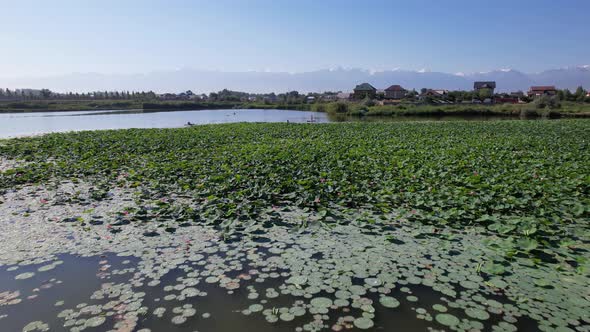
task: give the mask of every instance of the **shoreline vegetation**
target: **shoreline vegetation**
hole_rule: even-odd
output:
[[[360,101],[303,103],[273,103],[231,102],[226,101],[212,102],[168,101],[117,100],[73,101],[56,101],[52,100],[44,101],[35,101],[11,102],[0,102],[0,114],[5,113],[53,112],[105,110],[166,111],[210,110],[221,109],[271,109],[325,112],[329,114],[351,116],[378,116],[382,117],[395,116],[494,116],[532,117],[559,118],[563,117],[582,118],[590,118],[590,103],[574,102],[562,102],[557,108],[544,105],[541,100],[523,104],[457,104],[435,105],[423,103],[401,103],[393,105],[377,105],[373,103]]]

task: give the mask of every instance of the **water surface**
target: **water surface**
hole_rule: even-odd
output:
[[[187,111],[149,112],[139,110],[135,111],[89,111],[55,112],[13,113],[0,113],[0,138],[8,138],[58,132],[89,130],[122,129],[135,128],[167,128],[182,127],[188,123],[197,124],[211,124],[245,122],[268,122],[313,123],[371,121],[408,121],[427,120],[431,121],[452,120],[479,120],[516,119],[510,117],[458,116],[440,116],[398,117],[386,116],[355,117],[339,115],[334,116],[324,113],[305,111],[283,110],[262,110],[258,109],[250,110],[241,109],[239,110],[209,110]]]

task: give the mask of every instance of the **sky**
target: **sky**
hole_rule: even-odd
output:
[[[487,71],[504,68],[513,68],[526,72],[536,72],[552,68],[590,64],[590,0],[501,0],[479,1],[450,0],[446,1],[346,0],[217,0],[213,1],[163,0],[51,0],[0,0],[0,77],[32,77],[86,73],[123,74],[167,71],[185,68],[226,71],[302,72],[339,67],[378,70],[397,69],[417,70],[424,69],[449,73]]]

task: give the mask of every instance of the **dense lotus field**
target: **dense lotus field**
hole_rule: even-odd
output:
[[[0,323],[26,331],[48,330],[177,331],[236,330],[221,324],[233,321],[260,331],[385,330],[512,331],[590,331],[590,120],[558,120],[550,121],[305,124],[236,124],[203,126],[181,129],[133,130],[68,133],[0,141],[0,303]],[[51,298],[52,318],[18,317],[18,307],[43,297],[43,288],[69,288],[65,271],[76,271],[76,264],[96,264],[97,273],[85,278],[102,280],[86,297],[86,302],[60,293]],[[229,308],[227,313],[211,312],[215,306],[205,303],[213,294]]]

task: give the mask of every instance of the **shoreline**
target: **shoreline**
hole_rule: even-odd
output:
[[[429,117],[438,117],[435,115],[424,115],[416,116],[412,115],[398,116],[392,116],[386,118],[405,118],[408,120],[402,121],[384,121],[381,123],[420,123],[443,122],[460,122],[464,121],[471,122],[519,121],[524,121],[545,120],[549,121],[566,120],[586,120],[590,119],[590,114],[584,117],[526,117],[495,115],[474,115],[461,117],[461,115],[443,115],[436,119],[429,119]],[[40,137],[51,134],[72,134],[88,132],[120,131],[129,130],[177,129],[180,129],[211,125],[253,124],[277,124],[275,123],[289,124],[289,122],[250,122],[242,121],[240,122],[212,123],[196,123],[189,126],[185,124],[179,126],[161,127],[153,127],[145,128],[139,127],[117,128],[86,129],[76,130],[51,131],[42,133],[22,134],[5,137],[0,136],[0,143],[11,140]],[[364,122],[362,121],[330,121],[332,122],[310,123],[290,123],[301,125],[341,124],[346,123],[371,123],[371,121]],[[361,116],[357,116],[343,115],[346,117],[353,117],[364,118]],[[374,116],[370,116],[367,118],[374,118]],[[341,114],[333,115],[337,117]]]
[[[580,102],[562,102],[558,107],[539,107],[535,102],[520,104],[435,104],[408,102],[386,105],[367,104],[361,101],[329,101],[310,103],[298,103],[223,101],[200,102],[190,101],[164,101],[136,100],[122,101],[118,100],[74,101],[63,101],[42,100],[38,101],[12,102],[0,102],[0,114],[14,114],[37,113],[102,111],[147,113],[156,112],[195,111],[205,110],[268,109],[302,111],[308,111],[338,115],[366,117],[449,116],[503,116],[510,117],[590,118],[590,103]]]
[[[125,109],[127,108],[115,109],[111,108],[97,109],[53,109],[31,110],[0,110],[0,115],[21,114],[55,113],[92,112],[111,114],[146,113],[184,112],[226,110],[267,110],[290,111],[303,111],[321,113],[325,113],[334,116],[342,116],[363,118],[364,117],[401,118],[425,117],[503,117],[532,119],[537,118],[549,118],[553,119],[566,118],[590,118],[590,112],[559,112],[559,110],[514,110],[507,112],[502,112],[489,109],[469,109],[459,110],[437,109],[426,111],[407,111],[375,110],[363,111],[355,110],[344,113],[328,112],[311,108],[310,109],[286,108],[279,105],[269,105],[269,107],[251,107],[247,106],[234,108],[155,108],[149,109],[133,108]],[[453,106],[445,106],[448,108]]]

